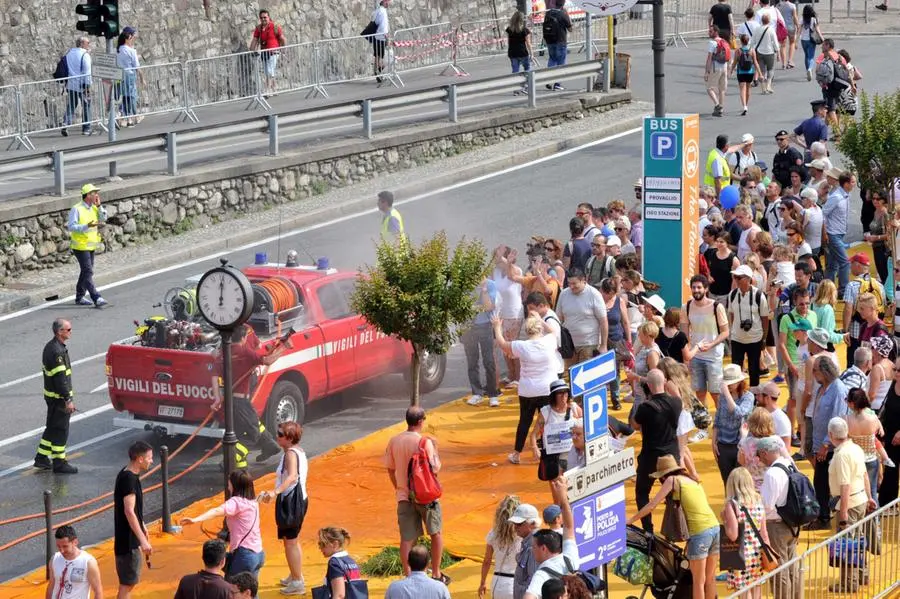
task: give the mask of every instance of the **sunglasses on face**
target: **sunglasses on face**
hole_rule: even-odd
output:
[[[285,437],[285,433],[282,431],[280,430],[276,432],[278,438],[282,438]]]

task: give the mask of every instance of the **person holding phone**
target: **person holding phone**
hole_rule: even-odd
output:
[[[99,188],[89,183],[81,187],[82,201],[71,208],[67,223],[67,228],[70,234],[70,246],[79,264],[80,272],[76,285],[75,300],[75,305],[104,307],[108,302],[101,297],[93,282],[94,253],[101,243],[100,228],[104,227],[107,216],[106,210],[101,204]],[[90,299],[84,296],[88,294]]]

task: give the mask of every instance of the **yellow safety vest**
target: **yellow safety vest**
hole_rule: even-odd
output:
[[[722,187],[728,186],[731,182],[731,172],[727,161],[717,149],[712,149],[707,156],[705,173],[704,178],[704,185],[715,187],[715,180],[712,168],[714,162],[718,160],[721,161],[722,171]]]
[[[391,208],[390,212],[383,217],[381,232],[382,241],[390,243],[394,241],[394,233],[389,230],[389,226],[391,218],[395,218],[399,225],[399,231],[396,235],[396,239],[405,240],[406,239],[403,218],[397,209]]]
[[[71,246],[72,250],[91,251],[96,250],[100,243],[101,239],[100,234],[97,227],[90,227],[84,232],[78,232],[74,231],[70,232]],[[72,208],[77,211],[78,218],[77,224],[83,225],[98,222],[99,211],[96,206],[87,206],[84,202],[80,202]]]

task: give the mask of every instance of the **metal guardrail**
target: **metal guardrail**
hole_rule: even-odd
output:
[[[427,104],[446,104],[448,121],[458,122],[461,99],[500,93],[526,92],[520,95],[528,107],[537,107],[536,85],[584,75],[586,92],[594,90],[594,78],[604,68],[601,62],[592,60],[553,68],[507,75],[480,80],[438,85],[426,90],[403,92],[380,98],[349,101],[327,107],[298,109],[274,114],[243,116],[227,124],[194,126],[187,129],[117,141],[97,147],[47,152],[42,155],[0,161],[0,176],[37,177],[51,170],[54,180],[54,192],[58,195],[65,195],[67,169],[73,167],[80,169],[104,165],[112,161],[147,160],[165,154],[167,159],[167,173],[173,176],[179,173],[179,151],[198,144],[214,141],[223,145],[236,138],[246,140],[249,135],[261,134],[268,137],[268,151],[271,156],[279,155],[280,135],[290,129],[311,123],[320,123],[348,117],[358,117],[362,120],[361,134],[371,139],[377,113]]]

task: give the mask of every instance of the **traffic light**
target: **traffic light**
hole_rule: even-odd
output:
[[[101,36],[102,34],[101,11],[102,11],[101,0],[87,0],[87,4],[80,4],[76,6],[75,11],[78,15],[86,16],[87,20],[79,20],[76,25],[76,29],[84,32],[90,35]]]
[[[118,0],[102,0],[102,6],[101,13],[103,20],[100,35],[108,39],[114,39],[118,37],[119,33]]]

